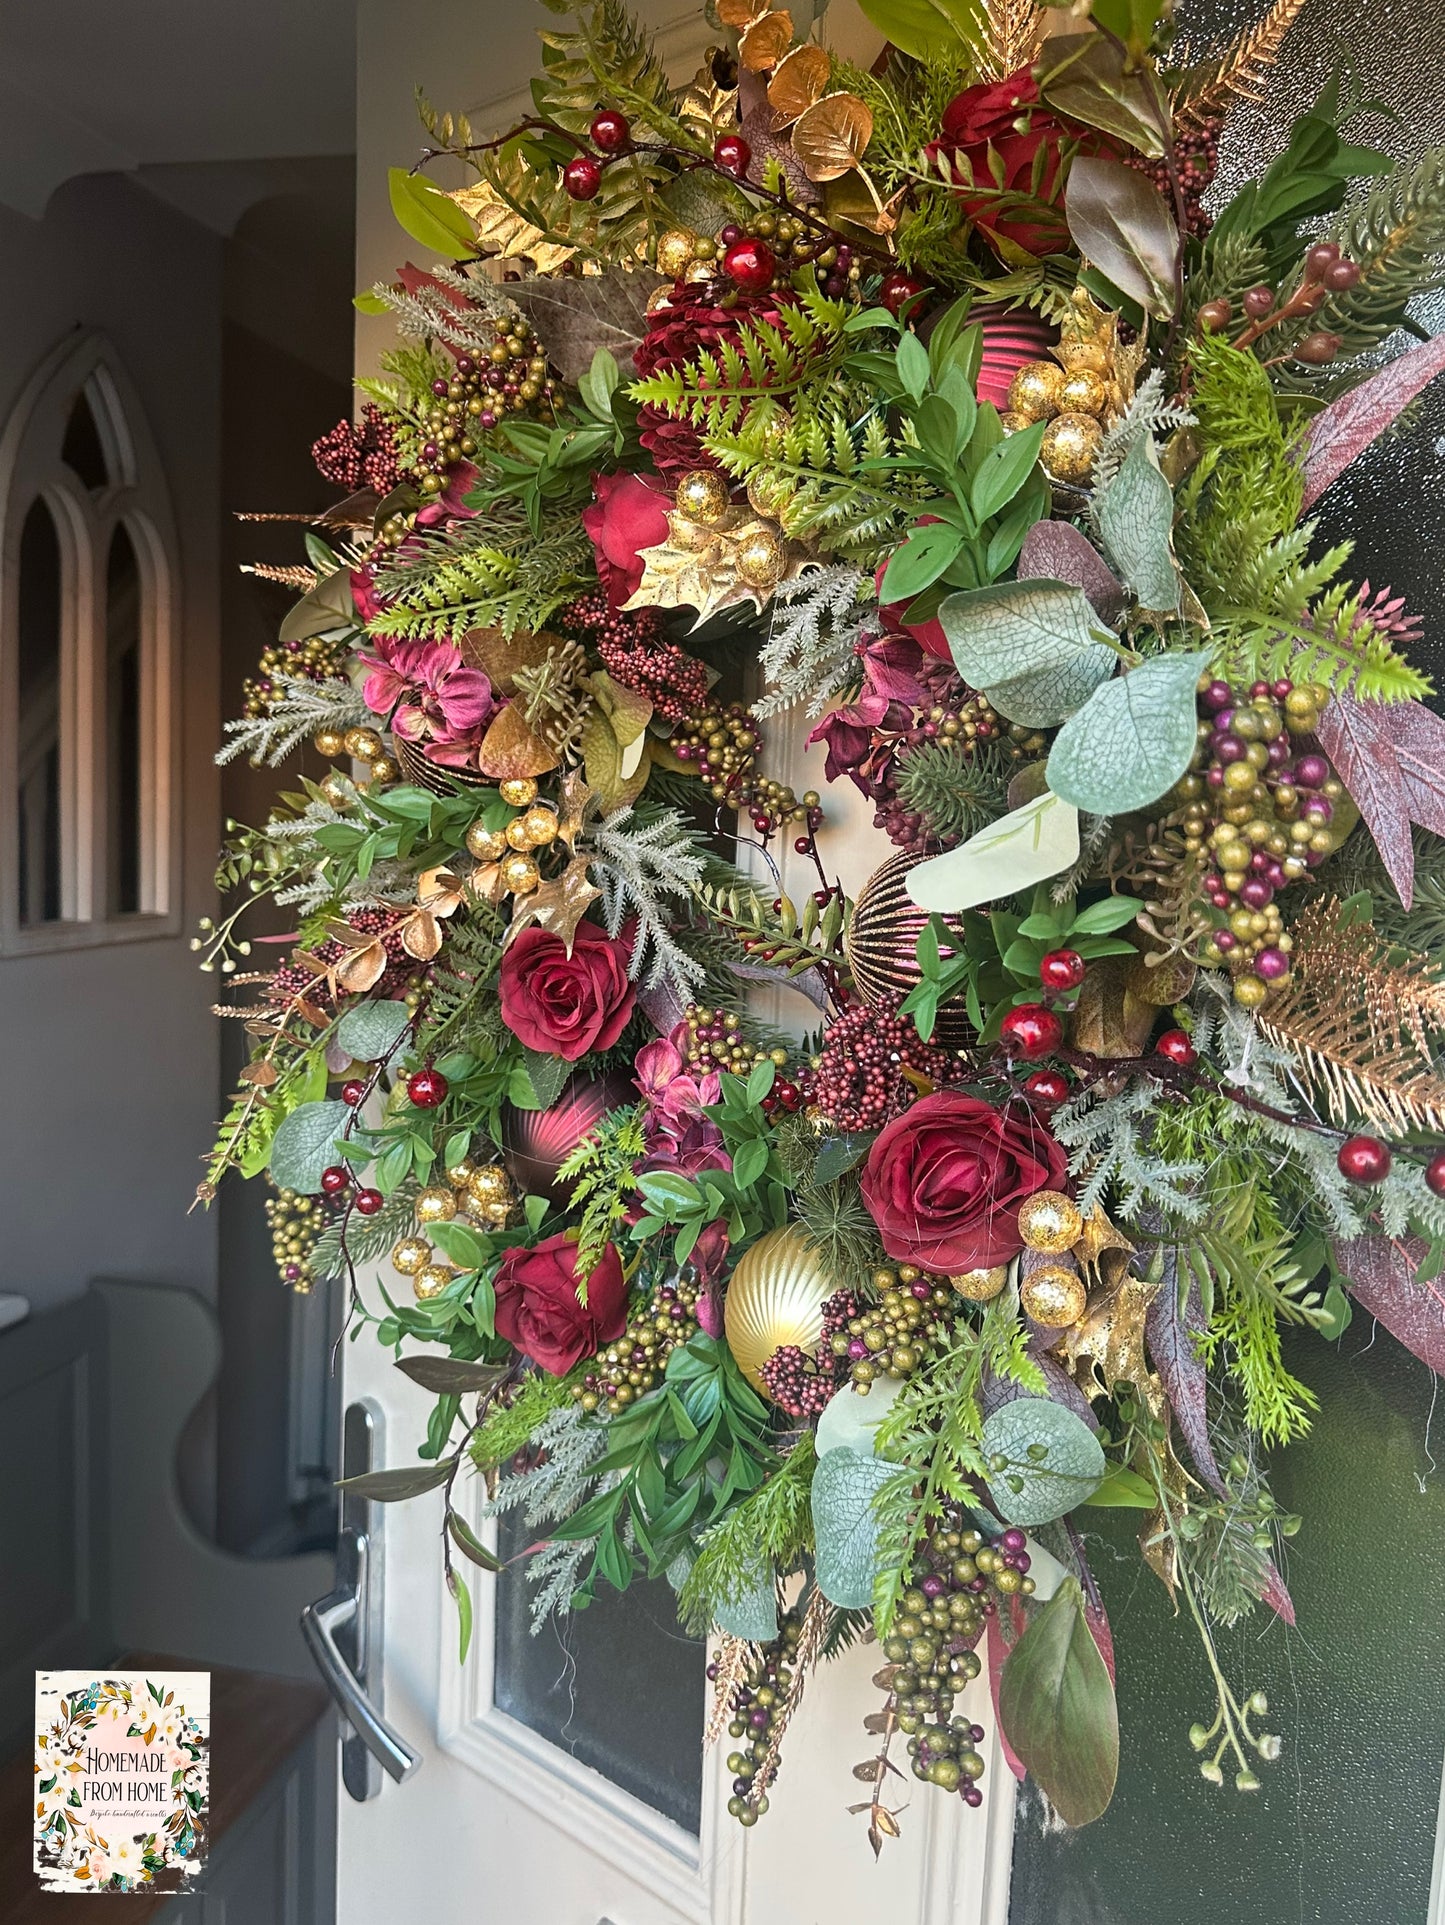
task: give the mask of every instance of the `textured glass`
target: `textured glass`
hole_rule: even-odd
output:
[[[82,390],[75,399],[62,443],[61,458],[89,490],[97,491],[105,487],[111,479],[98,428],[86,393]]]
[[[112,535],[106,575],[106,693],[108,809],[107,814],[109,908],[112,915],[132,914],[140,908],[141,794],[141,580],[134,547],[124,526],[117,526]]]
[[[531,1635],[529,1588],[520,1568],[498,1582],[494,1696],[497,1707],[695,1835],[700,1828],[703,1724],[707,1690],[704,1643],[684,1635],[678,1624],[671,1590],[664,1581],[635,1584],[622,1596],[603,1586],[596,1602],[580,1612],[548,1621],[536,1636]],[[506,1559],[521,1558],[534,1536],[512,1512],[501,1519],[499,1554]]]
[[[57,921],[61,915],[60,865],[61,861],[61,555],[55,524],[47,504],[37,499],[28,512],[21,532],[17,598],[17,750],[18,920],[30,926]]]

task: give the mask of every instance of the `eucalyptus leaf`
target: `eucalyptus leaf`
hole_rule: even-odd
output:
[[[878,1528],[872,1503],[879,1490],[896,1472],[897,1467],[849,1448],[837,1448],[821,1456],[813,1476],[812,1505],[816,1544],[815,1575],[820,1589],[830,1602],[842,1609],[861,1609],[871,1604],[877,1560]]]
[[[952,914],[1026,889],[1067,869],[1078,857],[1080,849],[1078,810],[1048,789],[1043,794],[984,828],[958,848],[916,865],[907,875],[906,888],[915,904],[931,913]]]
[[[1178,230],[1163,197],[1143,174],[1109,158],[1079,157],[1070,169],[1065,211],[1071,236],[1085,257],[1121,291],[1154,315],[1170,315],[1176,302],[1175,263],[1179,243]]]
[[[876,1432],[902,1388],[902,1380],[881,1377],[870,1386],[865,1396],[848,1382],[832,1397],[819,1418],[814,1439],[815,1448],[820,1458],[836,1449],[849,1449],[864,1455],[876,1454]]]
[[[1164,793],[1186,772],[1196,743],[1196,684],[1212,659],[1209,650],[1158,655],[1096,691],[1088,703],[1058,731],[1045,768],[1051,790],[1080,809],[1092,813],[1119,814],[1146,807]]]
[[[775,1579],[772,1567],[759,1568],[751,1585],[731,1601],[717,1601],[713,1614],[716,1627],[725,1634],[752,1642],[765,1643],[778,1635],[778,1624]]]
[[[1115,669],[1116,652],[1099,639],[1100,621],[1080,587],[1040,578],[1002,583],[950,595],[940,604],[939,617],[961,677],[971,686],[985,691],[996,709],[1027,727],[1053,726],[1075,711]]]
[[[1174,493],[1162,472],[1152,438],[1146,434],[1137,438],[1111,483],[1096,499],[1095,509],[1099,530],[1110,556],[1144,611],[1172,615],[1179,611],[1181,596],[1180,580],[1171,540],[1174,512]]]
[[[405,1034],[410,1014],[405,1004],[399,1001],[380,999],[360,1003],[347,1010],[338,1023],[335,1040],[352,1058],[364,1062],[379,1062],[389,1058]]]
[[[1069,1575],[1035,1617],[1004,1663],[998,1695],[999,1719],[1010,1746],[1069,1826],[1078,1828],[1101,1816],[1111,1802],[1118,1770],[1118,1717],[1113,1685],[1085,1617],[1079,1580]]]
[[[984,1421],[980,1448],[990,1466],[998,1459],[1007,1460],[1004,1469],[988,1471],[989,1491],[1000,1513],[1012,1524],[1034,1527],[1064,1515],[1093,1495],[1106,1473],[1106,1460],[1095,1435],[1078,1415],[1047,1398],[1020,1397],[1000,1406]]]
[[[269,1170],[277,1187],[308,1195],[320,1194],[322,1172],[338,1161],[336,1141],[352,1112],[344,1101],[332,1100],[301,1104],[282,1121],[272,1142]]]

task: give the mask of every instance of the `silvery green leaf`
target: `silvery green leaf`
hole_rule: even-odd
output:
[[[902,1379],[880,1378],[873,1383],[866,1395],[862,1395],[848,1382],[834,1395],[820,1416],[815,1435],[815,1447],[820,1458],[835,1449],[848,1448],[866,1455],[875,1452],[875,1433],[902,1387]]]
[[[391,1056],[406,1030],[410,1014],[404,1002],[379,999],[355,1005],[343,1015],[337,1026],[336,1041],[354,1059],[364,1062],[379,1062]]]
[[[931,913],[952,914],[1024,890],[1067,869],[1080,855],[1078,809],[1047,789],[1039,797],[984,828],[958,848],[914,866],[906,878],[907,891],[915,904]]]
[[[1176,614],[1180,604],[1180,582],[1171,542],[1174,507],[1173,492],[1161,469],[1151,436],[1144,434],[1135,440],[1121,468],[1095,505],[1099,531],[1112,559],[1144,611]]]
[[[733,1601],[716,1603],[714,1610],[714,1620],[719,1630],[726,1634],[752,1642],[766,1642],[778,1636],[778,1625],[775,1582],[772,1567],[758,1569],[754,1583]]]
[[[938,613],[960,674],[971,687],[982,689],[999,712],[1028,727],[1051,727],[1079,708],[1116,667],[1116,653],[1099,639],[1101,623],[1079,587],[1045,579],[1001,583],[952,595],[943,600]]]
[[[815,1574],[820,1590],[838,1608],[861,1609],[871,1604],[877,1558],[877,1522],[872,1503],[881,1486],[897,1473],[897,1466],[845,1447],[824,1453],[816,1467],[812,1488],[812,1506],[816,1541]]]
[[[1103,1478],[1106,1467],[1103,1451],[1091,1429],[1077,1415],[1049,1399],[1020,1397],[1000,1406],[985,1421],[981,1436],[981,1450],[990,1467],[999,1458],[1007,1460],[1005,1469],[988,1471],[989,1491],[1000,1513],[1012,1524],[1034,1527],[1066,1514],[1092,1494]]]
[[[278,1188],[312,1196],[320,1192],[322,1172],[337,1161],[335,1143],[351,1113],[346,1103],[335,1100],[302,1104],[283,1120],[274,1137],[269,1162],[270,1173]]]
[[[1097,690],[1088,703],[1058,731],[1045,769],[1051,789],[1083,811],[1115,815],[1144,808],[1168,790],[1186,772],[1196,741],[1196,683],[1212,658],[1207,650],[1157,656]]]

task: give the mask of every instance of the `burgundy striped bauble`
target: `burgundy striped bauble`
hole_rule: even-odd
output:
[[[874,1007],[890,995],[906,995],[922,979],[915,948],[929,916],[913,902],[906,889],[906,877],[921,858],[905,850],[891,858],[869,878],[858,896],[845,940],[846,959],[863,1003]],[[973,1033],[960,1000],[953,1000],[940,1010],[932,1040],[948,1050],[963,1047]],[[946,958],[954,952],[942,947],[940,953]]]
[[[978,400],[990,402],[1001,411],[1007,409],[1009,387],[1016,372],[1024,363],[1045,358],[1058,338],[1057,331],[1033,313],[992,305],[972,308],[968,320],[981,324],[983,331],[983,351],[977,386]]]
[[[598,1079],[576,1074],[569,1080],[557,1102],[546,1110],[531,1111],[508,1106],[502,1116],[504,1162],[516,1186],[526,1193],[545,1196],[555,1207],[566,1207],[572,1184],[557,1182],[557,1170],[571,1153],[612,1110],[638,1102],[638,1091],[624,1072],[610,1072]]]
[[[458,788],[476,788],[488,786],[491,779],[475,771],[444,766],[430,760],[420,747],[398,734],[393,734],[393,745],[399,766],[409,782],[439,796],[445,797],[454,795]]]

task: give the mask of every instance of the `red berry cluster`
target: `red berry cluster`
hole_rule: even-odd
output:
[[[1204,208],[1203,199],[1217,172],[1219,135],[1223,122],[1223,116],[1216,116],[1176,128],[1174,139],[1174,158],[1185,211],[1186,232],[1201,238],[1213,226],[1213,218]],[[1148,178],[1161,196],[1172,205],[1172,189],[1167,162],[1130,153],[1124,163]]]
[[[683,721],[705,703],[709,685],[707,665],[690,656],[666,638],[662,611],[651,607],[627,613],[612,608],[603,594],[579,597],[560,612],[557,622],[563,631],[593,645],[614,681],[650,698],[658,714],[673,722]]]
[[[913,1071],[940,1086],[957,1066],[946,1051],[922,1042],[912,1021],[896,1014],[902,998],[895,993],[875,1006],[858,1006],[848,1011],[828,1030],[816,1070],[813,1096],[824,1117],[839,1130],[855,1131],[879,1128],[904,1107],[913,1090],[904,1070]]]
[[[403,916],[382,908],[361,908],[347,913],[348,926],[363,935],[380,937],[387,957],[385,970],[367,994],[376,999],[394,997],[402,990],[419,965],[402,947]],[[303,965],[290,963],[273,973],[268,994],[274,1002],[290,1002],[304,992],[308,1000],[324,1006],[332,1003],[332,995],[325,976],[315,974]],[[307,952],[328,968],[338,964],[352,951],[330,936]]]
[[[826,1301],[822,1310],[823,1334],[817,1352],[810,1353],[795,1345],[781,1345],[759,1370],[771,1400],[793,1419],[806,1420],[820,1415],[847,1376],[847,1358],[834,1355],[831,1339],[846,1330],[850,1321],[859,1315],[860,1304],[850,1291],[839,1291]]]
[[[344,419],[313,443],[311,453],[316,466],[325,480],[352,493],[367,487],[383,497],[397,486],[399,475],[397,452],[393,427],[377,406],[368,403],[358,424]]]

